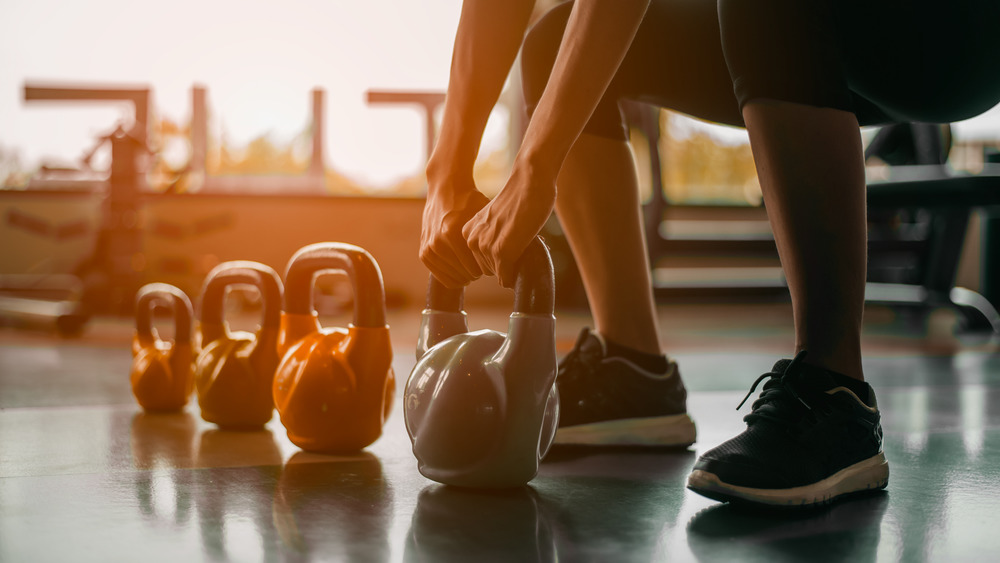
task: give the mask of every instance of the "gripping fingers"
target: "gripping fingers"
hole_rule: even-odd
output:
[[[470,251],[482,273],[486,275],[493,275],[495,272],[492,256],[489,250],[488,238],[483,232],[485,229],[478,220],[479,214],[464,226],[463,233],[465,235]]]
[[[475,279],[475,278],[462,268],[460,263],[446,246],[438,252],[431,248],[425,247],[420,254],[421,261],[431,272],[440,281],[447,287],[454,289],[463,287]]]
[[[516,271],[513,261],[505,261],[501,263],[497,276],[502,287],[510,289],[514,288],[516,280]]]
[[[458,244],[448,247],[452,252],[456,264],[460,265],[463,270],[463,274],[468,278],[466,284],[479,278],[483,272],[473,253],[470,249],[465,239],[463,237]]]
[[[447,287],[454,289],[466,286],[483,274],[462,234],[461,228],[453,223],[447,221],[432,233],[423,233],[425,242],[421,245],[420,258],[426,267]]]

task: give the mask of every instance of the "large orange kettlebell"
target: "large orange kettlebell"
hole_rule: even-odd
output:
[[[268,266],[252,261],[230,261],[216,266],[207,277],[202,290],[199,328],[202,348],[195,365],[195,379],[202,418],[223,428],[242,429],[253,429],[261,427],[269,421],[274,407],[271,392],[272,381],[279,360],[277,345],[282,293],[282,283],[277,273]],[[224,303],[227,289],[234,285],[249,285],[258,289],[262,299],[263,317],[256,334],[243,331],[231,331],[224,317]]]
[[[558,421],[558,398],[555,386],[556,367],[553,266],[546,246],[538,237],[527,248],[518,265],[513,312],[510,317],[507,334],[489,330],[468,332],[460,290],[448,290],[431,276],[427,308],[423,311],[417,351],[419,358],[408,379],[405,390],[404,417],[421,474],[444,484],[473,487],[510,487],[524,485],[536,475],[540,461],[552,444]]]
[[[163,283],[152,283],[141,287],[136,298],[136,330],[132,345],[133,358],[130,377],[132,392],[141,406],[147,411],[176,411],[185,407],[193,388],[192,306],[187,296],[179,288]],[[153,311],[159,306],[174,311],[174,337],[172,342],[161,340],[152,324]]]
[[[279,346],[283,356],[274,380],[273,391],[276,408],[290,440],[304,450],[326,453],[341,453],[363,449],[380,437],[383,425],[389,414],[395,392],[395,379],[391,364],[392,351],[385,309],[384,287],[380,270],[374,258],[362,248],[344,243],[317,243],[300,249],[292,258],[287,268],[285,301]],[[353,321],[347,329],[321,327],[312,302],[312,291],[316,275],[324,271],[340,271],[348,276],[355,292]]]

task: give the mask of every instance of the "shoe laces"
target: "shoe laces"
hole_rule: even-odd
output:
[[[743,418],[748,424],[761,419],[779,423],[786,423],[798,421],[804,413],[813,414],[813,407],[802,397],[793,384],[793,376],[797,371],[798,366],[806,355],[806,351],[801,351],[795,357],[784,369],[781,373],[773,371],[765,373],[756,379],[747,394],[739,404],[737,410],[741,408],[764,379],[770,378],[765,384],[759,397],[752,403],[751,412]]]

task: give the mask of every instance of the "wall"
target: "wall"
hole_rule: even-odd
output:
[[[301,246],[322,241],[341,241],[361,246],[374,256],[382,271],[389,305],[421,308],[424,300],[428,272],[417,259],[423,199],[408,198],[356,198],[297,196],[182,195],[147,195],[138,219],[143,227],[143,254],[132,261],[145,281],[159,281],[174,284],[195,296],[207,271],[220,262],[239,259],[260,261],[283,273],[288,260]],[[101,207],[100,196],[91,193],[53,192],[11,192],[0,192],[0,241],[0,274],[68,274],[93,249]],[[469,287],[466,298],[471,303],[507,303],[513,298],[492,279],[481,280]],[[74,236],[59,238],[59,226],[76,225]]]

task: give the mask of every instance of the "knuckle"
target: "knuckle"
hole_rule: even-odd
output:
[[[418,253],[419,258],[422,262],[426,263],[433,258],[434,254],[429,246],[423,245],[420,249]]]
[[[425,251],[432,254],[441,254],[443,250],[448,247],[447,241],[438,236],[436,236],[428,241],[426,245],[424,245]]]

